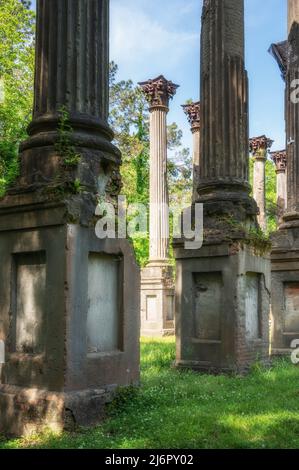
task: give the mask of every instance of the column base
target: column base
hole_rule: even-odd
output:
[[[257,255],[255,249],[240,243],[205,246],[196,252],[187,250],[182,247],[175,249],[175,256],[177,263],[176,288],[176,341],[177,345],[176,368],[186,368],[207,373],[246,373],[252,364],[259,361],[265,364],[269,364],[269,322],[270,300],[270,261],[267,255]]]
[[[158,337],[171,336],[175,334],[174,323],[174,292],[173,269],[167,262],[152,261],[141,271],[141,336],[152,337]]]
[[[106,388],[95,390],[88,390],[69,392],[53,392],[32,388],[28,388],[5,385],[0,385],[0,433],[17,436],[34,434],[46,430],[50,430],[55,432],[59,432],[63,430],[73,431],[79,426],[92,426],[101,422],[105,415],[105,407],[113,398],[115,387]]]
[[[290,356],[292,351],[291,344],[293,340],[299,340],[299,233],[298,228],[291,228],[287,229],[282,229],[272,235],[273,247],[271,258],[272,282],[272,316],[271,341],[272,345],[271,354],[274,356]]]

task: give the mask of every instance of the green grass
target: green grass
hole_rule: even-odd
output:
[[[299,368],[291,364],[290,359],[278,360],[268,371],[257,364],[246,378],[202,375],[191,372],[179,372],[171,368],[174,358],[174,339],[156,340],[142,340],[142,388],[134,390],[123,391],[111,407],[109,418],[100,426],[75,433],[46,434],[8,441],[0,440],[0,448],[123,448],[127,449],[138,448],[206,448],[210,449],[227,448],[299,448]]]

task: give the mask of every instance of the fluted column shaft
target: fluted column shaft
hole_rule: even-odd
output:
[[[167,112],[167,108],[159,107],[152,107],[150,115],[150,261],[161,260],[167,260],[168,256],[169,238],[169,217],[167,208],[169,204],[167,181],[167,125],[166,120]]]
[[[266,156],[261,156],[257,158],[254,158],[253,177],[253,196],[256,202],[259,209],[258,221],[260,226],[263,231],[265,231],[267,227],[266,212],[266,194],[265,181],[266,175],[265,170],[266,160]]]
[[[197,189],[199,184],[199,180],[200,152],[201,124],[200,117],[200,102],[194,102],[188,104],[182,105],[183,110],[187,116],[188,120],[191,125],[191,131],[193,135],[193,186],[192,203],[196,203],[198,196]]]
[[[34,97],[33,119],[28,129],[29,139],[21,144],[21,150],[24,154],[23,167],[26,180],[30,179],[29,167],[33,165],[41,173],[46,173],[46,167],[54,165],[53,160],[54,148],[59,136],[58,128],[63,109],[67,114],[68,121],[73,130],[73,135],[69,137],[70,143],[81,147],[81,154],[87,148],[92,148],[93,153],[99,150],[110,153],[119,158],[118,152],[110,143],[113,138],[113,133],[107,124],[109,107],[109,0],[37,0],[36,47]],[[50,162],[39,167],[37,159],[51,158]],[[45,149],[40,156],[40,149]],[[30,158],[34,163],[27,162]]]
[[[295,224],[298,225],[299,217],[299,104],[295,98],[294,93],[298,87],[299,71],[299,9],[297,2],[289,1],[289,48],[288,65],[286,79],[286,117],[287,139],[287,160],[288,164],[287,179],[287,212],[284,217],[289,220],[296,220]]]
[[[287,152],[288,156],[287,191],[287,210],[288,214],[293,214],[294,217],[299,218],[299,121],[298,104],[294,104],[289,101],[287,105],[287,134],[288,148]],[[287,89],[289,89],[288,84],[290,78],[295,74],[290,73],[287,82]],[[299,80],[299,74],[297,74]]]
[[[195,203],[197,199],[198,195],[197,190],[199,182],[200,168],[200,148],[201,134],[200,127],[199,127],[192,129],[193,139],[193,185],[192,202]]]
[[[249,140],[249,144],[250,152],[252,153],[254,162],[253,167],[253,196],[256,202],[259,209],[258,221],[261,229],[265,231],[267,227],[266,210],[266,165],[268,150],[272,147],[273,141],[264,135],[252,138]]]
[[[299,5],[298,0],[288,0],[288,30],[290,33],[293,24],[294,22],[298,22],[299,14]]]
[[[287,156],[285,150],[280,150],[282,151],[271,152],[271,157],[276,167],[276,171],[277,179],[276,177],[277,193],[277,210],[278,220],[280,220],[284,214],[286,209],[287,199],[287,175],[286,171],[287,167]]]
[[[281,170],[276,172],[277,178],[277,203],[279,215],[280,217],[284,213],[286,208],[287,194],[287,177],[286,172],[285,170]]]
[[[242,190],[248,192],[248,82],[244,64],[244,0],[204,0],[201,45],[201,122],[201,152],[199,193],[206,190],[209,185],[222,187],[226,185],[238,187]]]

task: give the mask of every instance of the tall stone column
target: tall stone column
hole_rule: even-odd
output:
[[[203,204],[204,239],[202,248],[187,249],[184,238],[174,243],[176,263],[176,315],[177,367],[190,368],[201,371],[229,372],[233,370],[246,371],[258,355],[262,361],[268,362],[269,350],[269,309],[270,265],[268,257],[269,244],[260,245],[260,239],[255,239],[254,234],[257,228],[257,207],[255,201],[250,197],[248,151],[248,84],[244,61],[244,0],[204,0],[202,18],[201,47],[201,141],[199,177],[197,202]],[[193,215],[193,226],[201,226]]]
[[[117,203],[116,198],[121,188],[119,172],[120,153],[111,143],[114,134],[108,125],[109,37],[109,0],[37,0],[36,56],[33,118],[28,130],[30,138],[21,145],[21,162],[20,177],[0,202],[0,338],[5,344],[5,359],[0,378],[0,432],[16,434],[38,431],[44,427],[57,430],[78,425],[90,425],[99,421],[116,385],[123,386],[139,382],[139,271],[129,244],[124,240],[98,239],[95,233],[95,226],[99,221],[95,214],[97,201]]]
[[[168,209],[169,203],[167,176],[167,115],[169,108],[169,101],[175,94],[178,86],[167,80],[161,75],[155,79],[139,83],[149,103],[150,109],[150,228],[149,232],[150,248],[149,265],[142,270],[141,293],[141,333],[146,336],[159,336],[174,333],[173,316],[174,303],[173,280],[173,273],[169,261],[169,213]]]
[[[250,139],[250,151],[252,155],[254,163],[253,172],[253,196],[256,202],[259,209],[258,221],[260,226],[263,231],[267,231],[266,203],[266,164],[268,152],[274,142],[265,136],[261,136]]]
[[[187,115],[189,123],[191,124],[191,131],[193,135],[193,187],[192,202],[195,203],[197,198],[197,189],[199,182],[199,176],[200,154],[200,102],[196,102],[182,106],[186,115]]]
[[[272,159],[276,167],[277,183],[277,212],[278,220],[280,220],[284,214],[286,209],[287,197],[287,184],[286,177],[287,161],[286,150],[279,151],[275,151],[270,153]]]
[[[299,77],[299,10],[298,3],[293,0],[288,0],[288,32],[287,53],[285,64],[286,72],[285,76],[286,84],[286,140],[287,146],[286,150],[287,166],[287,208],[280,222],[279,229],[272,237],[272,313],[273,317],[272,326],[272,355],[284,354],[289,355],[292,341],[298,339],[299,327],[299,235],[298,231],[299,225],[299,104],[296,99],[297,95],[296,91]]]
[[[289,35],[288,39],[289,47],[289,57],[286,78],[286,120],[287,142],[287,158],[288,162],[287,183],[288,194],[287,195],[287,212],[285,215],[285,227],[299,227],[299,111],[298,113],[299,106],[296,97],[298,95],[293,96],[296,89],[299,78],[299,8],[295,2],[289,2]]]
[[[248,200],[248,101],[248,83],[247,74],[244,67],[244,7],[242,1],[228,0],[221,2],[217,0],[204,1],[203,11],[201,44],[202,48],[201,59],[201,97],[202,119],[202,132],[201,153],[206,157],[201,159],[199,191],[202,200],[219,200],[223,196],[232,200],[237,199]],[[221,85],[216,87],[215,76],[217,76]]]
[[[294,22],[298,22],[299,14],[299,5],[297,0],[288,0],[288,31],[290,32],[293,26]]]

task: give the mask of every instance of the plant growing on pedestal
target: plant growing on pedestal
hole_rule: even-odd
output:
[[[57,142],[55,145],[55,149],[60,156],[62,157],[63,161],[63,165],[67,167],[76,167],[80,162],[81,158],[80,154],[76,152],[75,148],[71,141],[71,137],[73,133],[73,130],[70,123],[69,113],[65,106],[60,107],[60,117],[58,125],[58,135],[59,137]]]

